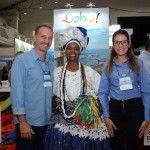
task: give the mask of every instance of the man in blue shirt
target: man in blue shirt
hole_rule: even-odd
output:
[[[150,66],[149,68],[150,60],[150,39],[148,39],[145,44],[145,51],[143,51],[139,57],[143,62],[144,63],[146,72],[148,77],[149,83],[150,85]]]
[[[35,29],[34,42],[34,48],[30,51],[17,57],[14,61],[12,66],[11,79],[11,96],[12,108],[16,125],[16,146],[17,150],[43,150],[43,144],[45,131],[50,119],[51,115],[51,105],[53,81],[53,64],[51,60],[46,56],[47,52],[50,47],[52,43],[53,35],[53,30],[51,26],[47,24],[41,24]]]

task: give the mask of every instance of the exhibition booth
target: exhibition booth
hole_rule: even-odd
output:
[[[84,64],[90,66],[94,69],[100,73],[101,73],[102,68],[103,64],[107,59],[109,55],[109,49],[110,49],[112,45],[111,40],[113,32],[114,32],[120,28],[120,26],[116,26],[110,28],[109,25],[109,9],[107,8],[96,8],[88,9],[90,8],[87,8],[83,9],[62,9],[54,10],[54,53],[53,51],[49,52],[50,57],[53,57],[53,61],[55,61],[55,66],[59,66],[64,64],[65,60],[60,44],[58,41],[58,33],[65,29],[68,26],[81,26],[86,28],[90,39],[90,42],[88,46],[86,51],[81,54],[80,61]],[[10,98],[10,85],[9,87],[7,83],[7,86],[1,86],[0,91],[0,110],[1,114],[0,116],[1,122],[0,133],[0,150],[15,150],[15,137],[16,139],[15,126],[13,120]],[[19,39],[15,39],[15,46],[10,50],[9,48],[8,54],[11,50],[14,52],[11,52],[11,57],[5,53],[4,57],[5,56],[7,56],[7,60],[4,58],[0,60],[0,65],[1,67],[5,65],[6,65],[8,69],[10,64],[8,60],[13,60],[13,57],[17,51],[23,50],[25,52],[29,50],[33,47],[30,43],[27,47],[28,48],[24,48],[23,44]],[[146,150],[146,148],[150,148],[150,126],[146,131],[143,143],[143,149],[141,150]],[[128,31],[132,33],[132,30]]]

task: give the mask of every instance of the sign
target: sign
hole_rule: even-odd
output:
[[[0,107],[0,145],[1,143],[1,132],[2,134],[1,129],[1,104]]]
[[[89,38],[89,43],[86,50],[83,51],[80,56],[80,62],[91,67],[99,72],[101,72],[101,62],[103,63],[108,58],[109,48],[109,9],[107,8],[87,8],[83,9],[62,9],[54,10],[54,26],[55,36],[54,43],[55,51],[62,53],[62,50],[60,44],[58,40],[58,33],[63,31],[66,27],[73,26],[79,26],[84,28],[87,29],[87,34]],[[59,60],[60,62],[60,57]]]
[[[1,130],[0,134],[1,138],[0,150],[16,150],[16,144],[15,139],[16,141],[16,136],[15,125],[13,121],[13,116],[11,106],[10,97],[10,93],[8,92],[0,92],[0,100],[1,116],[1,120],[0,124],[1,128],[0,130]]]
[[[144,134],[144,145],[146,146],[150,146],[150,123]]]

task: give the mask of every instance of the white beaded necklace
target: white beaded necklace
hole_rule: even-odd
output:
[[[69,99],[68,93],[67,95],[67,91],[65,87],[65,82],[66,70],[67,62],[64,67],[62,69],[60,83],[60,95],[61,103],[61,107],[63,111],[64,117],[66,118],[70,118],[74,116],[77,110],[77,106],[71,115],[67,115],[66,113],[65,106],[64,102],[65,104],[65,93],[66,91],[66,95]],[[84,81],[85,75],[83,74],[85,74],[83,70],[85,68],[80,68],[83,67],[79,62],[79,69],[81,73],[81,89],[80,94],[81,94],[85,93],[83,92],[85,85],[84,86]]]

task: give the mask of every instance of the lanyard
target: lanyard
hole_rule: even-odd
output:
[[[46,70],[43,69],[41,63],[40,61],[39,63],[40,60],[38,58],[38,61],[39,65],[43,73],[44,74],[48,74],[46,75],[50,74],[51,76],[50,69],[49,65],[47,65],[46,66]],[[47,66],[48,66],[48,70],[47,71]],[[46,62],[46,64],[47,64],[47,63]]]
[[[117,65],[115,64],[116,69],[119,76],[120,77],[122,77],[119,72]],[[127,75],[129,76],[130,74],[131,69],[129,69],[129,71]]]

